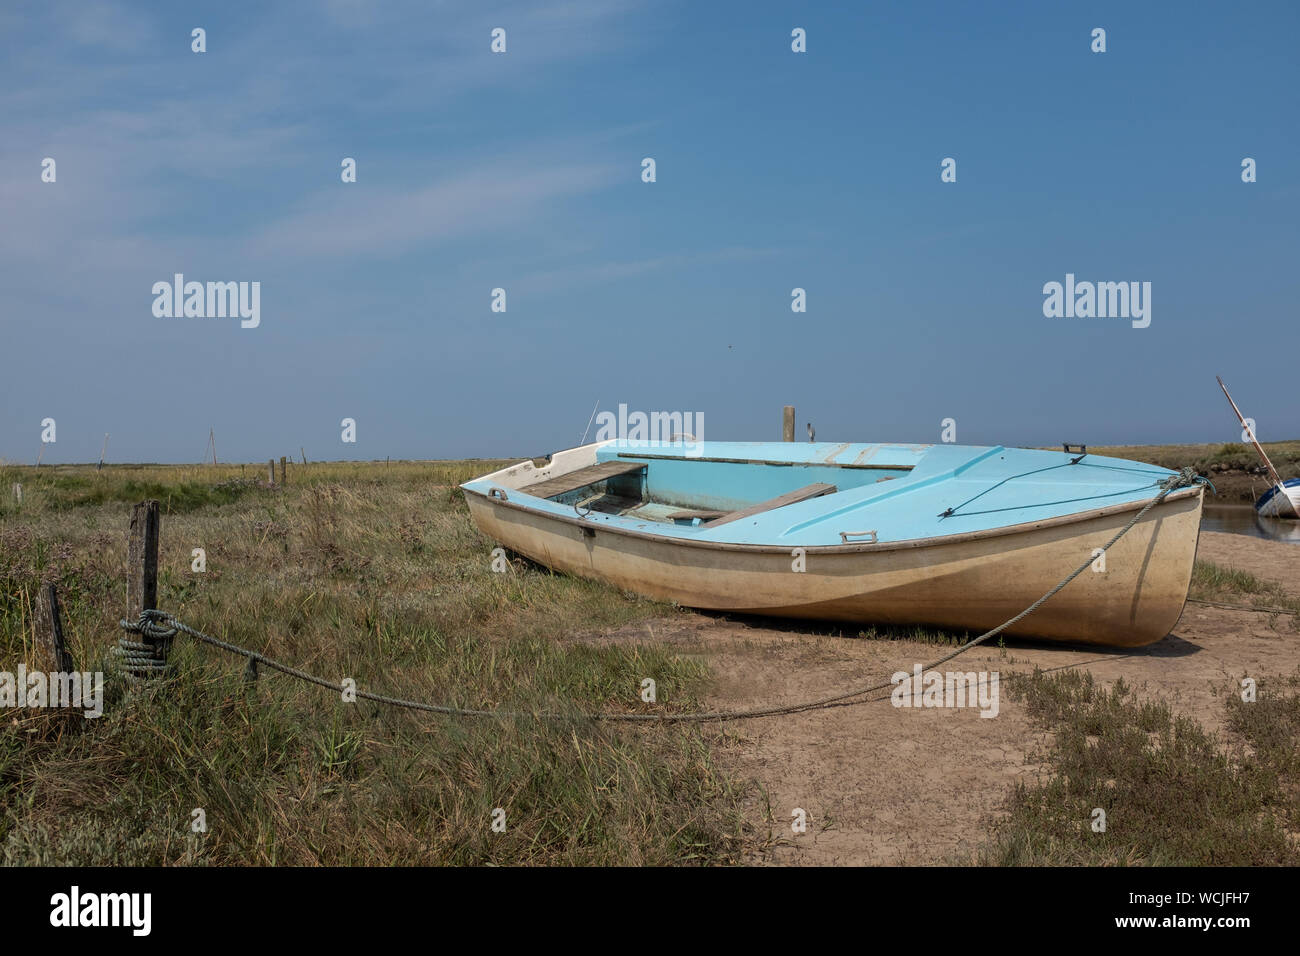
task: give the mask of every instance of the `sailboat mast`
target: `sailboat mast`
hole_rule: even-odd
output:
[[[1264,450],[1255,437],[1254,430],[1247,424],[1245,419],[1228,392],[1221,378],[1216,375],[1216,379],[1241,423],[1245,432],[1249,437],[1251,443],[1265,464],[1274,483],[1280,487],[1283,483]]]

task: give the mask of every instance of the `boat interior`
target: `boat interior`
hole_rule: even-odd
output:
[[[816,463],[666,456],[660,457],[625,454],[517,488],[523,493],[573,507],[580,512],[595,512],[666,524],[713,527],[819,497],[907,476],[913,465]]]
[[[892,542],[979,531],[1069,515],[1128,501],[1145,501],[1171,472],[1141,463],[1087,455],[1085,450],[1056,451],[973,446],[872,443],[699,442],[697,454],[681,444],[617,442],[593,444],[556,453],[546,462],[523,461],[464,484],[465,490],[544,514],[581,518],[611,527],[717,542],[811,546]]]

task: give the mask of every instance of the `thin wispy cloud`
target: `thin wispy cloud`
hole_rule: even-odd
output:
[[[540,214],[548,202],[608,187],[618,179],[619,171],[611,165],[576,164],[551,168],[534,168],[530,163],[476,170],[406,191],[387,188],[319,191],[306,201],[302,210],[274,223],[249,239],[254,254],[280,253],[292,257],[327,255],[367,256],[384,254],[421,240],[450,240],[485,234],[513,227]]]

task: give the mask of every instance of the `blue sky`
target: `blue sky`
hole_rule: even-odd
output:
[[[305,450],[310,459],[537,455],[577,443],[594,407],[703,412],[707,439],[776,439],[786,402],[827,441],[938,441],[941,419],[956,418],[958,442],[973,444],[1132,443],[1234,440],[1238,432],[1213,377],[1221,373],[1265,441],[1300,437],[1297,376],[1300,222],[1300,7],[1294,4],[705,3],[539,0],[535,3],[267,3],[19,2],[0,8],[0,458],[34,461],[46,416],[59,428],[45,461],[94,461],[107,431],[110,461],[198,461],[213,426],[222,460],[255,461]],[[1152,282],[1152,325],[1135,330],[1127,320],[1045,318],[1042,286],[1069,273],[1081,280]],[[154,317],[152,286],[179,271],[192,280],[261,282],[261,324]],[[357,159],[358,182],[340,182],[341,158]],[[357,420],[357,444],[340,442],[342,418]],[[207,30],[207,53],[191,53],[191,28]],[[507,30],[507,53],[489,51],[492,28]],[[1090,52],[1092,28],[1106,29],[1107,53]],[[791,313],[792,288],[806,289],[808,312]],[[944,157],[957,160],[957,183],[939,181]],[[807,53],[790,51],[792,28],[807,30]],[[507,312],[490,311],[492,288],[507,289]],[[1258,182],[1241,182],[1242,158],[1257,160]],[[642,158],[657,160],[657,183],[641,182]],[[41,183],[42,158],[57,160],[57,182]]]

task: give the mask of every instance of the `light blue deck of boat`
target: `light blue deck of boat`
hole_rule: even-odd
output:
[[[598,462],[618,458],[648,462],[648,493],[681,501],[679,488],[692,490],[691,506],[704,507],[712,500],[736,509],[821,480],[836,484],[838,492],[714,527],[671,524],[592,512],[584,522],[694,540],[793,547],[841,544],[840,532],[876,531],[880,542],[894,542],[979,531],[1062,516],[1131,501],[1146,501],[1158,493],[1158,483],[1175,473],[1146,463],[1089,455],[1076,465],[1068,464],[1075,454],[1027,449],[949,445],[703,442],[693,445],[619,441],[598,448]],[[541,512],[574,517],[574,507],[510,491],[510,500]],[[464,488],[486,494],[491,484],[480,479],[466,483]],[[742,465],[735,462],[771,462],[763,465]],[[953,516],[939,517],[951,507]]]

